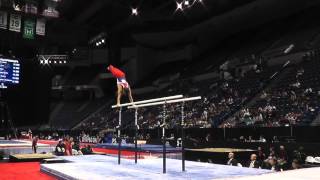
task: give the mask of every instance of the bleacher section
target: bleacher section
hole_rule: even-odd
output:
[[[300,112],[299,123],[288,123],[295,125],[307,125],[314,120],[318,113],[319,109],[317,105],[319,103],[317,94],[319,86],[317,79],[320,78],[317,71],[319,60],[316,55],[307,53],[306,60],[295,65],[291,65],[287,67],[286,72],[282,74],[283,64],[270,66],[262,64],[244,73],[244,77],[233,78],[228,80],[224,80],[219,78],[208,79],[203,81],[195,81],[191,78],[187,79],[181,79],[171,82],[173,84],[160,92],[163,96],[171,94],[200,95],[204,96],[203,101],[186,104],[186,127],[200,127],[200,128],[228,126],[248,126],[252,125],[269,126],[287,125],[282,118]],[[80,128],[88,127],[96,129],[113,128],[117,125],[117,112],[110,109],[104,109],[103,111],[93,114]],[[147,109],[143,108],[139,110],[139,120],[140,128],[157,128],[161,121],[161,107],[151,107]],[[256,121],[257,116],[248,118],[248,111],[255,107],[259,109],[259,106],[275,106],[282,113],[277,113],[277,117],[269,114],[262,118],[267,122]],[[180,121],[178,111],[180,107],[177,105],[170,105],[168,114],[169,128],[173,128],[178,127]],[[285,96],[279,99],[276,95],[282,88],[289,92],[295,91],[297,103],[303,103],[303,107],[297,106],[290,100],[290,96]],[[126,111],[123,115],[123,120],[127,128],[133,126],[132,120],[134,116],[132,111]],[[245,105],[252,100],[260,94],[272,94],[271,100],[257,101],[249,107]],[[304,74],[300,77],[301,89],[297,90],[293,90],[292,86],[296,81],[297,72],[304,68]],[[302,95],[308,88],[312,88],[313,95],[309,97]],[[156,97],[154,96],[141,96],[140,94],[139,98],[144,99]],[[280,76],[280,80],[273,81],[274,76]],[[233,121],[228,121],[224,123],[230,116]],[[265,93],[264,89],[269,89]]]
[[[284,74],[278,82],[258,99],[255,104],[247,109],[243,109],[239,116],[240,121],[235,126],[244,125],[276,126],[293,125],[309,125],[315,118],[319,112],[320,97],[318,92],[320,89],[320,82],[319,84],[320,76],[319,72],[320,64],[320,60],[317,54],[313,55],[309,54],[304,61],[298,64],[288,67],[288,73]]]
[[[264,126],[308,125],[319,115],[319,82],[320,76],[318,72],[319,64],[319,52],[313,47],[317,45],[319,29],[317,24],[310,26],[302,18],[297,21],[289,21],[285,20],[263,25],[263,28],[257,29],[237,35],[233,35],[220,44],[218,49],[204,51],[191,61],[182,60],[178,62],[163,64],[147,78],[137,84],[139,88],[149,86],[156,87],[151,94],[140,94],[134,100],[153,98],[166,95],[181,94],[188,96],[199,95],[203,96],[203,100],[198,102],[191,102],[186,105],[186,126],[205,128],[209,127],[238,126],[250,126],[255,125]],[[52,125],[57,125],[70,119],[68,127],[73,127],[78,124],[77,129],[83,129],[87,128],[96,129],[116,128],[118,116],[117,112],[109,108],[101,109],[102,105],[106,106],[106,102],[114,102],[114,97],[104,99],[105,104],[99,104],[96,99],[85,100],[78,102],[64,102],[62,110],[56,114],[70,114],[64,117],[57,115],[51,121]],[[103,66],[87,67],[74,67],[65,83],[70,86],[90,84],[99,72],[103,72]],[[157,107],[140,108],[139,119],[140,128],[157,128],[161,121],[161,108]],[[176,128],[180,121],[178,113],[168,113],[169,128]],[[133,111],[124,111],[123,116],[123,123],[128,127],[133,126]],[[304,61],[290,59],[295,52],[306,53]],[[175,105],[169,105],[169,112],[177,112],[180,107]],[[212,77],[197,80],[196,76],[210,73]],[[169,86],[157,91],[157,87],[166,80]],[[284,62],[275,62],[276,57],[284,58]],[[289,65],[284,67],[285,61],[291,61]],[[279,26],[280,31],[275,30],[274,26]],[[286,51],[289,47],[293,48]]]

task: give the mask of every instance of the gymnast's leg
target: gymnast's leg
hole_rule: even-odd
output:
[[[120,106],[121,99],[123,91],[123,89],[122,85],[118,84],[117,85],[117,106]]]
[[[135,102],[133,101],[132,92],[130,86],[128,88],[128,95],[130,103],[131,103]]]

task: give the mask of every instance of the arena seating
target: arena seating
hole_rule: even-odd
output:
[[[319,89],[319,80],[320,76],[318,71],[320,64],[318,56],[313,57],[309,57],[299,64],[289,67],[288,71],[273,87],[269,89],[257,100],[255,104],[246,110],[244,108],[237,118],[240,120],[236,125],[244,124],[249,125],[277,126],[286,125],[308,125],[318,115],[320,98],[318,93]]]
[[[225,126],[250,126],[254,125],[265,126],[306,125],[313,121],[318,114],[319,108],[319,98],[318,94],[319,84],[318,80],[320,77],[317,71],[320,65],[318,55],[307,55],[306,59],[298,64],[288,66],[285,71],[281,71],[283,65],[263,66],[259,69],[251,70],[245,73],[244,77],[238,79],[224,80],[217,78],[196,82],[189,79],[178,80],[173,82],[171,86],[167,87],[164,94],[183,94],[190,96],[196,94],[204,96],[203,101],[190,103],[186,104],[186,127],[199,127],[203,128]],[[96,129],[103,128],[114,128],[118,123],[117,119],[118,113],[109,109],[105,109],[95,114],[83,124]],[[152,107],[147,109],[143,108],[139,110],[139,120],[140,128],[156,128],[160,125],[162,111],[161,107]],[[167,119],[170,128],[178,127],[180,121],[178,111],[173,111],[180,109],[179,105],[171,105],[167,107],[168,109]],[[123,123],[128,127],[134,126],[132,120],[134,116],[132,111],[126,111],[123,116]],[[274,81],[270,78],[278,71],[279,79]],[[145,99],[150,98],[155,96],[141,96],[138,98]],[[298,81],[300,83],[299,87],[294,87]],[[255,102],[252,105],[246,106],[251,101]]]
[[[161,91],[161,96],[180,94],[187,96],[200,95],[204,97],[201,102],[193,102],[186,104],[186,126],[203,128],[212,127],[262,126],[308,125],[317,118],[319,110],[319,98],[318,94],[319,88],[318,80],[320,77],[317,71],[319,63],[318,52],[314,50],[307,50],[317,45],[318,33],[317,25],[310,25],[303,18],[293,22],[285,20],[263,25],[263,27],[241,35],[234,35],[224,41],[214,53],[210,50],[205,52],[195,60],[189,62],[184,60],[173,63],[164,64],[142,82],[138,83],[136,87],[152,86],[154,82],[161,79],[170,79],[170,75],[179,73],[178,79],[170,80],[171,85]],[[80,128],[87,126],[95,129],[114,128],[117,124],[117,111],[106,108],[95,112],[83,112],[91,116],[82,116],[73,122]],[[242,76],[236,75],[234,79],[225,80],[220,77],[216,77],[203,80],[195,81],[195,76],[210,73],[222,74],[220,66],[227,61],[237,64],[256,64],[258,68],[249,70]],[[88,84],[101,69],[86,67],[75,67],[65,84],[70,85]],[[145,109],[141,108],[139,114],[139,120],[140,128],[157,128],[161,121],[161,107],[153,107]],[[293,44],[293,50],[287,53],[306,52],[306,59],[296,64],[292,63],[283,70],[282,63],[267,65],[269,60],[277,56],[287,56],[284,50]],[[168,113],[169,129],[177,126],[180,120],[178,115]],[[133,111],[125,111],[123,121],[128,127],[132,126]],[[156,98],[156,93],[140,95],[134,100]],[[175,104],[167,107],[172,110],[181,108]],[[105,105],[110,99],[109,96],[100,107]],[[276,73],[276,79],[270,78]],[[300,71],[304,71],[301,75],[297,75]],[[85,75],[81,72],[91,72]],[[275,26],[282,30],[275,30]],[[299,87],[295,87],[298,81]],[[275,50],[280,52],[274,54]]]

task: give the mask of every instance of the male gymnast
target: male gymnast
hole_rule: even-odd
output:
[[[111,72],[111,73],[117,80],[117,106],[120,106],[121,100],[122,95],[125,94],[126,90],[128,93],[128,95],[130,103],[133,103],[133,101],[131,89],[129,84],[126,80],[126,76],[124,72],[117,68],[112,65],[109,65],[107,69]]]

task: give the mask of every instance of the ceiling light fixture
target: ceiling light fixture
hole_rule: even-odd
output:
[[[138,14],[138,9],[137,8],[133,8],[131,9],[132,13],[133,16],[137,16]]]

